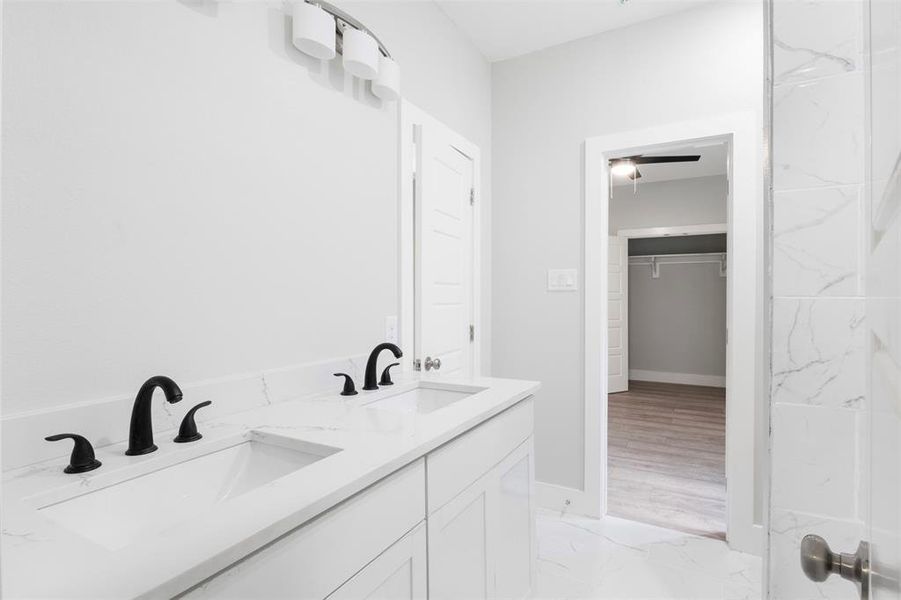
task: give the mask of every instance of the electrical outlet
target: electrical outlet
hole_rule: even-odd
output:
[[[386,341],[396,344],[398,343],[398,316],[387,316],[385,320],[385,337]]]

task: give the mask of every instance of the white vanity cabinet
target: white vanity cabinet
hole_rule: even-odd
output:
[[[257,551],[182,594],[181,598],[210,599],[396,600],[512,599],[525,597],[531,589],[535,560],[533,487],[532,400],[528,398],[465,433]]]
[[[420,459],[269,544],[186,592],[181,597],[194,600],[205,599],[289,599],[319,600],[327,597],[359,573],[364,566],[374,566],[385,551],[418,526],[423,525],[425,501],[425,477],[424,460]],[[410,568],[415,568],[417,578],[425,579],[425,561],[421,559],[410,562]],[[365,578],[357,585],[364,585],[370,579]],[[395,598],[420,597],[400,595]],[[388,600],[396,596],[379,596]]]
[[[328,596],[328,600],[427,600],[427,566],[426,525],[422,523],[364,568],[332,594]]]
[[[527,597],[531,589],[536,551],[534,534],[532,412],[531,401],[525,401],[427,456],[429,499],[429,513],[427,517],[429,561],[429,600],[482,599],[511,599]]]

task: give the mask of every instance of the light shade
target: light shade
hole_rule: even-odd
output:
[[[390,101],[398,99],[400,95],[400,71],[397,62],[391,58],[380,55],[378,76],[371,84],[373,94],[383,100]]]
[[[613,175],[627,177],[635,174],[637,169],[635,163],[629,160],[622,160],[616,161],[611,165],[611,171]]]
[[[331,59],[335,57],[336,51],[335,47],[336,27],[334,17],[319,7],[300,0],[293,3],[292,12],[292,42],[297,49],[309,55],[319,59]]]
[[[377,43],[374,38],[365,32],[348,26],[343,33],[343,63],[345,70],[357,77],[368,80],[375,78],[378,73],[380,52]]]

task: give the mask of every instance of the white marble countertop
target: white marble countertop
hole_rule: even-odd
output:
[[[288,401],[229,415],[199,426],[205,438],[192,444],[174,444],[172,431],[154,432],[159,450],[147,456],[124,456],[125,443],[96,449],[102,468],[80,475],[64,475],[65,461],[44,462],[3,474],[3,521],[0,548],[3,598],[167,598],[185,590],[480,423],[535,393],[540,385],[535,382],[487,378],[448,381],[438,377],[423,377],[430,385],[461,384],[488,388],[429,414],[401,413],[362,405],[416,387],[417,380],[400,381],[396,386],[345,398],[335,393],[302,400]],[[71,496],[74,487],[88,491],[102,488],[136,472],[150,472],[216,447],[225,439],[253,429],[339,448],[340,452],[215,507],[200,518],[117,551],[107,549],[49,520],[37,510],[49,493]]]

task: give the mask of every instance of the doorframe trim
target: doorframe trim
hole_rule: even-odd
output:
[[[762,135],[754,113],[737,113],[588,138],[583,145],[583,318],[584,481],[578,505],[590,516],[600,517],[606,514],[607,466],[607,367],[606,360],[607,284],[606,277],[610,183],[608,158],[657,146],[664,147],[683,140],[728,139],[731,145],[729,209],[728,272],[751,275],[729,278],[727,315],[730,341],[727,350],[726,466],[727,486],[727,537],[732,548],[761,555],[763,547],[762,515],[765,483],[768,478],[767,449],[768,442],[765,383],[764,312],[765,305],[764,238],[764,192],[762,182]]]
[[[473,263],[472,280],[473,324],[475,328],[475,338],[473,342],[473,376],[480,376],[482,363],[482,341],[483,329],[481,300],[482,296],[482,234],[481,154],[479,147],[437,119],[407,100],[401,100],[398,104],[399,119],[398,140],[399,155],[398,184],[398,311],[399,343],[402,349],[408,350],[409,359],[415,358],[415,225],[413,177],[416,171],[417,155],[414,128],[426,125],[443,128],[456,149],[473,161],[473,185],[475,192],[475,200],[473,208]],[[408,373],[413,371],[413,360],[402,361],[401,369]]]

